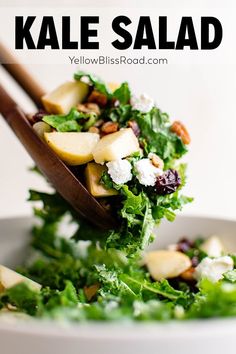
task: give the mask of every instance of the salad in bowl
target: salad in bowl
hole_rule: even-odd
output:
[[[193,199],[180,193],[186,181],[186,165],[179,161],[186,152],[191,137],[181,121],[170,121],[169,116],[158,108],[152,98],[143,93],[138,97],[132,94],[128,83],[117,84],[106,84],[95,76],[79,71],[74,76],[74,81],[66,82],[52,92],[42,97],[43,109],[28,117],[36,133],[64,162],[95,198],[116,218],[118,227],[110,230],[99,229],[77,215],[71,206],[55,191],[48,193],[30,190],[28,200],[34,203],[34,213],[37,220],[32,229],[32,237],[29,255],[16,271],[0,265],[0,312],[23,313],[27,316],[42,318],[59,319],[78,322],[92,320],[132,320],[136,321],[186,319],[235,315],[236,282],[235,256],[226,251],[221,239],[214,235],[205,240],[198,236],[194,241],[185,237],[163,249],[152,250],[148,248],[154,238],[154,230],[163,218],[174,222],[176,212]],[[41,173],[35,166],[34,171]]]

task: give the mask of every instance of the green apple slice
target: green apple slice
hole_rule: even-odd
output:
[[[2,265],[0,265],[0,293],[5,290],[10,288],[20,283],[24,283],[23,282],[29,285],[32,289],[36,290],[40,290],[41,286],[41,285],[26,277],[25,277],[18,273]]]
[[[92,152],[97,144],[100,138],[99,134],[86,132],[52,132],[50,133],[46,133],[44,134],[46,142],[51,148],[63,161],[69,165],[80,165],[85,164],[93,159]]]
[[[93,156],[96,163],[102,164],[107,161],[111,161],[123,158],[129,156],[133,153],[139,151],[139,143],[137,138],[133,132],[132,128],[125,128],[117,132],[104,136],[98,143],[95,147],[93,151]]]
[[[82,103],[88,94],[89,90],[89,85],[83,82],[79,81],[72,82],[67,82],[63,84],[51,92],[47,94],[42,97],[42,102],[45,108],[48,113],[57,114],[68,114],[71,108],[77,106],[77,104]]]

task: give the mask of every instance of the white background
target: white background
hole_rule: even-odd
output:
[[[145,1],[147,8],[144,8],[143,1],[137,2],[130,1],[128,13],[132,16],[148,14],[148,8],[155,5],[156,9],[152,11],[153,17],[168,14],[177,18],[186,15],[192,15],[197,19],[201,15],[214,15],[222,20],[224,31],[224,39],[220,49],[210,53],[191,53],[187,51],[178,55],[176,53],[160,54],[169,58],[169,65],[137,67],[121,66],[86,66],[82,69],[94,72],[108,81],[119,82],[125,80],[129,81],[134,91],[138,93],[145,92],[154,97],[159,107],[163,110],[168,112],[173,120],[182,120],[188,127],[192,137],[192,142],[187,159],[189,164],[187,194],[195,197],[195,202],[185,208],[184,213],[219,216],[229,218],[236,218],[236,210],[235,206],[236,196],[236,127],[235,104],[236,86],[235,61],[236,57],[235,44],[236,29],[233,16],[236,11],[232,1],[225,1],[224,6],[218,1],[178,1],[178,8],[174,1],[166,1],[164,5],[162,1]],[[4,122],[0,118],[0,217],[26,214],[30,213],[30,207],[26,201],[28,188],[45,189],[45,184],[41,179],[26,170],[33,164],[31,160]],[[49,52],[47,65],[47,57],[43,56],[43,64],[35,64],[35,60],[27,64],[28,68],[44,87],[49,90],[62,82],[71,78],[76,68],[67,62],[65,53],[60,59],[66,64],[58,65],[59,59],[50,64],[52,58]],[[85,2],[61,1],[60,5],[72,4],[74,12],[75,2],[86,14],[86,6],[91,7],[96,14],[110,18],[123,13],[122,7],[118,12],[113,7],[121,6],[128,2],[102,1],[87,1]],[[32,111],[33,107],[22,92],[0,68],[0,81],[26,111]],[[7,25],[9,18],[1,17],[0,36],[11,48],[13,30]],[[0,0],[0,5],[4,7],[4,11],[14,16],[19,2]],[[28,5],[26,13],[33,11],[31,7],[40,5],[36,2],[21,1],[21,6]],[[53,0],[40,2],[47,16],[47,8],[54,5]],[[110,43],[110,33],[102,33],[102,43]],[[29,56],[24,53],[18,53],[22,61],[29,62]],[[176,23],[171,23],[170,34],[176,33]],[[105,53],[109,52],[110,46],[105,48]]]

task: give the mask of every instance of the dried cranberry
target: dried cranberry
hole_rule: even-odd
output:
[[[193,256],[191,260],[192,264],[193,267],[197,267],[197,266],[200,262],[199,258],[197,256]]]
[[[181,252],[185,253],[190,249],[193,247],[193,242],[185,238],[184,238],[180,240],[177,245],[177,250]]]
[[[48,114],[45,110],[41,109],[33,115],[28,117],[29,120],[32,125],[42,120],[44,116]]]
[[[175,170],[170,169],[170,170],[165,171],[162,175],[158,176],[156,182],[155,189],[157,193],[157,194],[162,195],[170,194],[176,191],[176,190],[179,186],[181,184],[181,180],[179,175],[177,171]]]

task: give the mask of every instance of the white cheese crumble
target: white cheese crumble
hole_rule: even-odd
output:
[[[148,112],[153,108],[154,104],[154,100],[144,93],[137,97],[135,96],[131,97],[131,101],[130,102],[133,109],[138,110],[143,113],[147,113]]]
[[[119,185],[119,184],[123,184],[131,180],[132,178],[132,172],[131,174],[132,167],[129,161],[127,160],[118,159],[118,160],[111,161],[106,164],[106,165],[108,168],[108,173],[110,176],[113,182]]]
[[[223,278],[223,274],[227,272],[228,271],[233,270],[234,265],[233,260],[231,257],[227,256],[222,256],[224,257],[211,258],[207,257],[202,260],[199,265],[195,268],[194,277],[198,280],[200,280],[206,278],[212,282],[216,282]]]
[[[163,174],[163,170],[158,168],[154,166],[150,160],[151,159],[145,158],[138,161],[134,164],[135,169],[137,173],[137,176],[136,176],[139,181],[139,183],[145,186],[154,186],[156,181],[157,176]]]
[[[111,300],[111,301],[107,303],[105,307],[108,312],[116,309],[117,307],[118,309],[118,303],[115,301]]]

